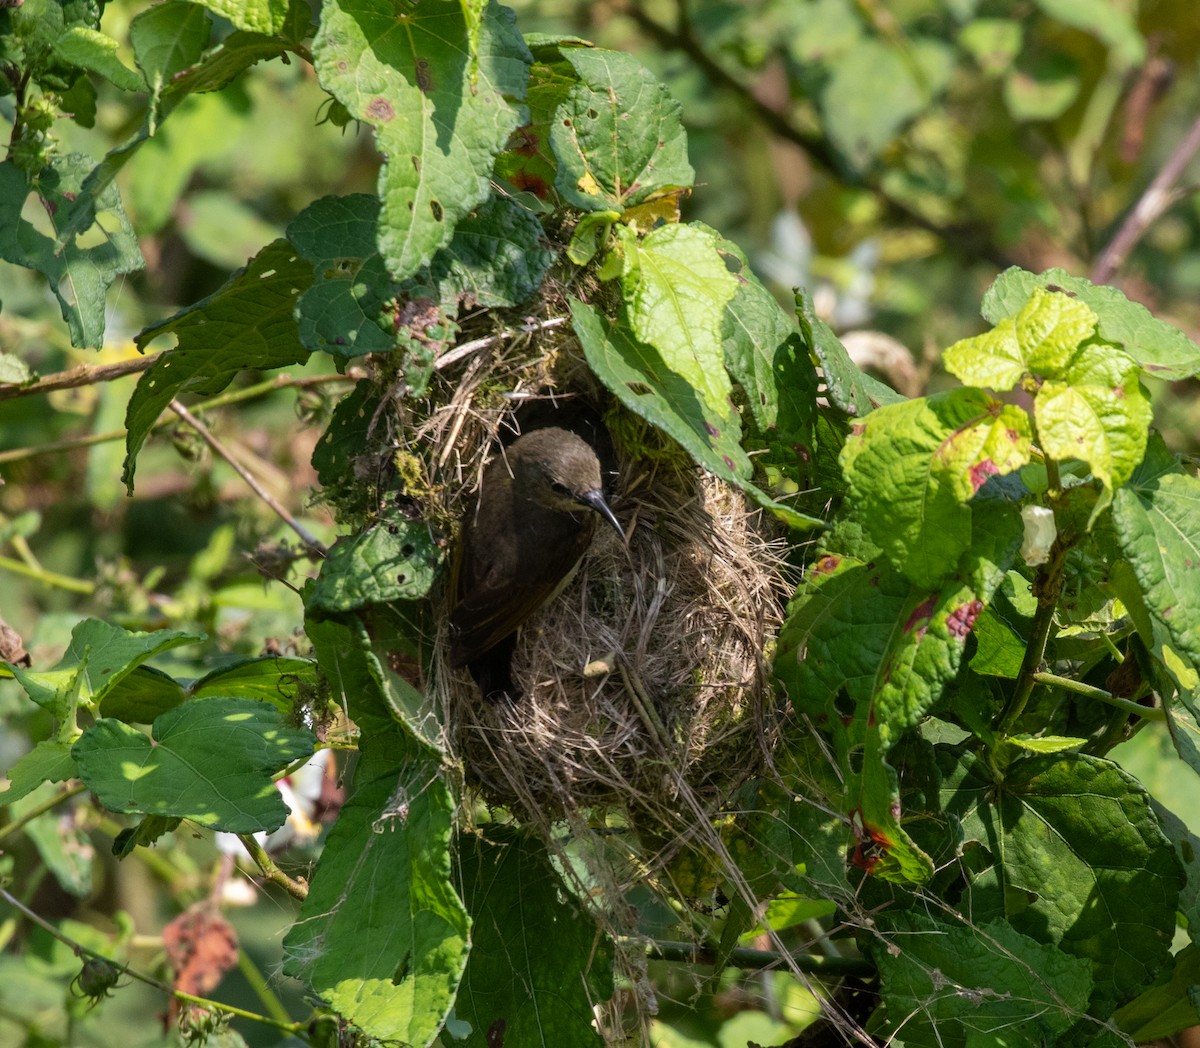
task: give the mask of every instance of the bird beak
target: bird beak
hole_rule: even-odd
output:
[[[627,541],[626,536],[622,527],[604,499],[602,493],[598,490],[593,490],[579,495],[580,501],[601,515],[604,519],[610,523],[620,536],[623,542]]]

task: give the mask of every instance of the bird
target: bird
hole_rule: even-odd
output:
[[[539,608],[551,601],[566,586],[593,538],[597,517],[605,519],[625,542],[625,532],[604,498],[600,461],[594,448],[578,434],[556,426],[528,431],[513,442],[485,468],[475,511],[466,517],[453,583],[454,604],[450,614],[450,666],[468,668],[488,702],[520,699],[511,675],[511,658],[520,626]]]

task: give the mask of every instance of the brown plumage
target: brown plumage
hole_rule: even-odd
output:
[[[574,432],[555,427],[533,430],[517,439],[485,469],[476,510],[466,521],[454,589],[457,602],[451,614],[450,665],[469,668],[487,699],[518,698],[510,673],[510,661],[517,630],[534,611],[553,598],[567,582],[593,536],[597,513],[604,517],[624,538],[623,530],[603,498],[600,462],[593,448]]]

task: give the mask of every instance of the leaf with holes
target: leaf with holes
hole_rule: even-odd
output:
[[[312,47],[320,82],[358,119],[374,127],[379,148],[387,160],[379,175],[379,247],[393,278],[402,280],[424,266],[450,240],[459,221],[488,196],[495,157],[526,117],[523,101],[531,56],[515,26],[512,12],[496,3],[489,4],[478,27],[478,50],[472,45],[472,29],[460,0],[425,0],[419,5],[380,5],[370,0],[332,0],[322,8],[321,26]]]
[[[266,246],[244,269],[237,271],[221,289],[163,322],[143,330],[135,339],[139,350],[161,335],[172,333],[178,337],[177,348],[165,352],[141,377],[126,411],[127,447],[123,479],[132,493],[137,454],[160,415],[173,399],[186,391],[209,397],[223,390],[241,370],[277,368],[306,361],[308,353],[300,343],[294,311],[297,300],[312,281],[312,267],[283,239]]]
[[[344,536],[332,547],[322,563],[319,576],[306,592],[306,607],[309,612],[338,613],[399,600],[415,600],[425,595],[432,584],[440,561],[440,553],[425,522],[412,522],[403,519],[377,525],[356,536]]]
[[[695,174],[688,160],[681,105],[671,97],[663,84],[630,55],[601,49],[564,47],[560,52],[579,78],[556,111],[549,140],[558,164],[556,187],[566,203],[586,211],[625,210],[663,192],[692,185]]]

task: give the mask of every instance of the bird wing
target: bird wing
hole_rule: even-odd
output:
[[[458,601],[451,614],[451,639],[450,662],[455,667],[468,664],[515,632],[533,612],[553,597],[579,561],[590,537],[590,528],[575,529],[574,534],[566,534],[559,528],[544,529],[534,527],[510,541],[489,549],[472,548],[477,544],[468,542],[463,551],[457,587]]]

